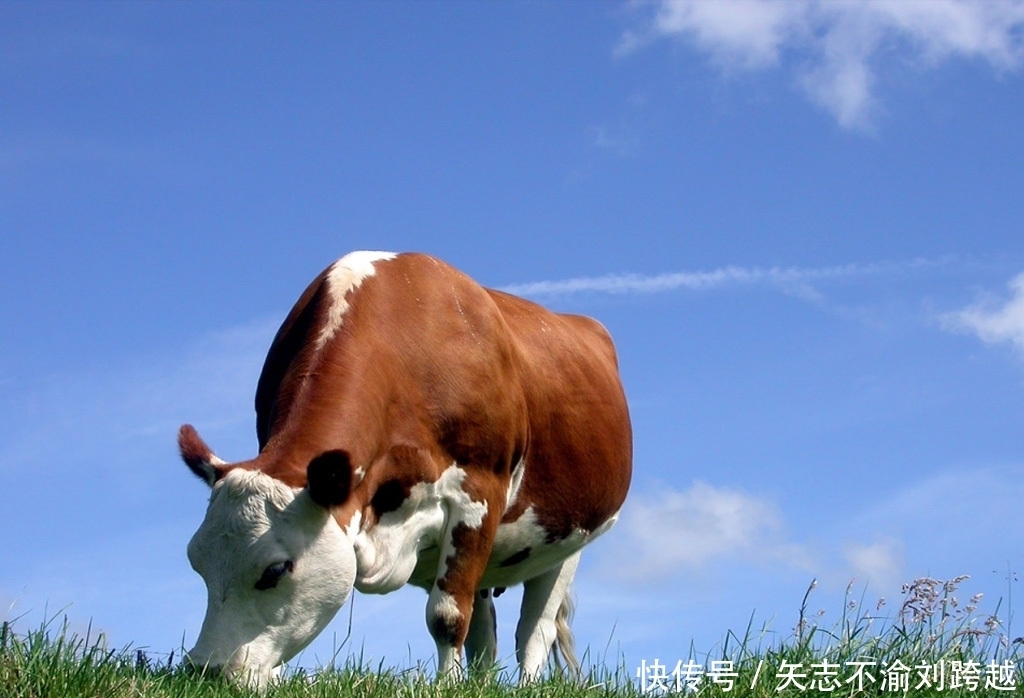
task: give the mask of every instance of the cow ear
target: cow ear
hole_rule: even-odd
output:
[[[321,454],[312,460],[307,468],[307,474],[309,494],[313,501],[324,508],[328,508],[342,504],[347,500],[351,489],[352,479],[352,471],[349,456],[344,450],[332,450]]]
[[[216,482],[226,474],[229,469],[226,463],[215,455],[191,425],[187,424],[180,428],[178,436],[178,444],[181,457],[193,473],[212,487]]]

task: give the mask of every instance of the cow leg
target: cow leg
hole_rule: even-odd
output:
[[[484,589],[477,592],[474,602],[473,610],[469,628],[465,643],[467,662],[472,672],[481,674],[494,665],[496,658],[497,645],[496,630],[496,614],[490,589]]]
[[[428,628],[436,644],[438,659],[438,678],[462,678],[462,669],[460,658],[461,649],[468,627],[467,614],[461,607],[457,598],[435,584],[429,595],[427,609],[427,620]]]
[[[430,592],[426,612],[427,626],[438,648],[438,678],[458,678],[462,677],[461,654],[470,628],[477,588],[486,567],[500,516],[494,513],[502,510],[496,503],[488,503],[484,514],[475,519],[454,507],[449,513],[452,521],[441,536],[440,560],[437,578]]]
[[[566,599],[580,559],[580,552],[577,552],[552,569],[539,576],[525,582],[519,622],[516,631],[516,654],[520,669],[520,683],[530,683],[539,679],[558,631],[556,620],[560,606]]]

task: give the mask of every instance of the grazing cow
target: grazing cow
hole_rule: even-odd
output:
[[[230,465],[216,457],[191,426],[182,426],[178,444],[187,466],[213,488],[207,515],[188,548],[190,562],[207,583],[209,608],[190,661],[261,686],[323,629],[354,587],[367,593],[387,593],[409,583],[429,591],[425,620],[437,646],[439,675],[460,674],[462,648],[472,666],[489,666],[497,656],[493,596],[515,583],[525,585],[515,644],[522,682],[537,679],[555,642],[573,664],[567,621],[568,591],[583,547],[614,525],[631,478],[631,426],[611,338],[599,323],[584,317],[553,313],[531,302],[480,286],[447,264],[424,255],[355,252],[331,265],[305,290],[276,335],[260,376],[255,399],[259,456]]]

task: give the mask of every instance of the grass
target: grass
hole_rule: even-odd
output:
[[[813,582],[802,601],[793,634],[781,641],[770,641],[767,627],[755,632],[752,621],[741,637],[729,631],[717,651],[704,656],[693,655],[670,666],[645,661],[643,667],[592,665],[576,680],[556,675],[530,687],[518,687],[500,673],[459,683],[436,683],[421,669],[402,671],[351,664],[311,673],[295,671],[265,693],[266,698],[340,698],[377,696],[459,698],[567,698],[581,696],[628,698],[672,692],[713,697],[767,698],[771,696],[919,696],[923,698],[964,698],[968,696],[1024,696],[1024,639],[1011,639],[997,615],[976,614],[979,596],[962,605],[955,595],[964,577],[947,581],[923,578],[905,586],[899,608],[883,616],[881,601],[872,611],[863,611],[863,600],[852,599],[849,588],[840,621],[828,629],[816,624],[821,616],[807,617],[807,603],[815,587]],[[185,672],[172,659],[155,664],[141,650],[109,649],[103,636],[70,634],[66,621],[58,626],[52,621],[35,630],[20,634],[7,622],[0,631],[0,698],[253,698],[254,693],[221,680]]]

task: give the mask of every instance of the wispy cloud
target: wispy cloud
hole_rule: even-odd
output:
[[[971,59],[983,62],[1000,71],[1017,70],[1024,62],[1024,2],[1013,0],[998,2],[976,2],[969,0],[931,0],[927,2],[814,0],[659,0],[641,28],[625,33],[616,51],[622,56],[663,37],[679,38],[693,45],[725,72],[761,70],[780,68],[792,74],[795,84],[814,102],[831,113],[844,128],[870,129],[877,109],[876,84],[883,58],[922,70],[934,68],[953,59]]]
[[[758,284],[776,287],[792,293],[816,295],[810,286],[811,282],[904,272],[942,263],[923,259],[904,262],[882,262],[871,264],[852,264],[814,268],[788,267],[751,267],[729,266],[707,271],[683,271],[651,275],[645,275],[628,273],[514,284],[501,288],[505,292],[532,297],[561,296],[582,293],[609,293],[614,294],[667,292],[676,290],[705,291],[723,288]]]
[[[923,575],[955,576],[960,574],[987,575],[1009,562],[1017,566],[1018,562],[1001,542],[1006,522],[1015,520],[1024,491],[1024,484],[1019,477],[1020,463],[1011,461],[996,465],[971,465],[964,463],[926,474],[901,486],[888,489],[884,481],[874,501],[866,502],[852,519],[829,523],[828,528],[836,538],[844,539],[843,556],[849,572],[861,579],[870,578],[873,589],[889,584],[888,594],[898,588],[898,584]],[[994,545],[978,544],[979,540],[990,537]]]
[[[800,545],[784,540],[782,516],[775,504],[769,500],[735,489],[717,487],[697,481],[688,489],[681,491],[669,489],[656,496],[633,495],[622,517],[610,559],[630,559],[629,566],[607,565],[613,576],[632,582],[655,582],[671,578],[680,571],[697,571],[716,561],[729,560],[741,555],[748,559],[785,561],[790,565],[802,567],[807,565],[808,555]]]
[[[943,315],[941,319],[944,327],[948,330],[973,333],[986,343],[1010,343],[1024,355],[1024,272],[1008,282],[1012,297],[1002,303],[986,300],[958,311]]]
[[[278,322],[263,320],[211,334],[173,352],[155,356],[131,357],[118,366],[63,372],[44,379],[13,380],[3,393],[0,405],[8,416],[0,430],[0,473],[28,467],[40,462],[59,463],[75,462],[109,452],[112,448],[145,450],[159,443],[172,452],[177,429],[182,421],[193,421],[212,430],[252,421],[252,397],[261,364]],[[110,457],[98,461],[110,465]]]
[[[868,543],[852,542],[844,547],[843,554],[852,577],[870,583],[875,589],[892,589],[904,581],[905,556],[902,542],[896,539],[889,538],[884,540]]]
[[[884,595],[896,594],[901,583],[926,574],[987,573],[1002,560],[992,547],[969,547],[980,531],[999,530],[1000,522],[1010,520],[1024,490],[1015,475],[1018,465],[967,468],[961,467],[933,474],[885,493],[849,518],[823,521],[812,531],[791,528],[792,518],[770,498],[735,487],[714,485],[698,481],[685,490],[667,488],[657,494],[631,493],[618,524],[595,552],[602,576],[629,584],[661,585],[737,569],[771,568],[775,574],[804,573],[834,588],[843,588],[853,579],[870,585],[872,590]]]

